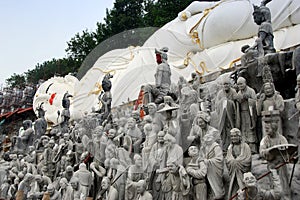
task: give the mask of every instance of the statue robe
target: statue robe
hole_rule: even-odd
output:
[[[224,169],[223,162],[223,153],[221,148],[218,143],[214,142],[209,148],[202,147],[200,152],[202,157],[207,160],[205,161],[207,165],[207,177],[209,185],[213,193],[214,199],[221,199],[223,198],[225,194],[223,182],[222,177],[223,179],[223,167]]]
[[[242,142],[240,145],[241,149],[240,155],[234,156],[233,153],[233,144],[230,145],[227,152],[226,161],[227,166],[229,173],[230,179],[230,183],[228,193],[228,198],[229,198],[235,194],[238,190],[239,189],[244,188],[243,178],[243,174],[251,171],[251,150],[247,143]]]

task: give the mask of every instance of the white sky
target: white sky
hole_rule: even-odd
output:
[[[87,29],[90,31],[95,31],[97,22],[102,22],[106,14],[106,8],[112,9],[114,0],[42,0],[0,0],[0,84],[5,83],[5,79],[9,78],[13,73],[20,74],[34,68],[37,63],[42,63],[53,58],[62,58],[66,56],[65,50],[67,46],[67,42],[77,33]]]

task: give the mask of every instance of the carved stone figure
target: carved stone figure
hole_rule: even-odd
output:
[[[60,115],[61,119],[61,121],[60,126],[63,132],[68,132],[68,126],[69,120],[71,116],[69,108],[70,108],[70,102],[69,98],[74,96],[70,95],[67,91],[64,95],[63,99],[62,100],[62,107],[64,108],[61,113]]]
[[[21,146],[20,150],[24,150],[27,151],[29,146],[32,146],[34,142],[34,130],[32,128],[32,121],[30,120],[25,120],[24,119],[23,124],[24,131],[21,137],[19,138],[21,139],[20,142],[21,143],[20,146]]]
[[[224,198],[225,192],[223,182],[223,168],[224,170],[223,161],[223,154],[222,149],[218,143],[216,142],[216,138],[214,134],[212,133],[207,133],[203,138],[203,145],[201,146],[200,153],[200,157],[204,158],[204,162],[207,166],[207,171],[208,187],[210,192],[208,194],[208,199],[212,198],[215,199],[220,199]]]
[[[119,199],[118,195],[119,196],[118,192],[115,187],[111,185],[110,179],[108,177],[104,177],[102,181],[101,186],[104,191],[104,195],[103,193],[102,198],[104,200],[117,200]]]
[[[236,128],[234,128],[230,131],[231,135],[231,144],[229,145],[226,157],[226,164],[229,172],[230,180],[229,188],[228,193],[228,199],[233,196],[237,192],[239,188],[244,188],[243,178],[243,174],[251,171],[251,150],[248,144],[243,141],[242,138],[242,134],[240,130]]]
[[[166,162],[169,163],[174,163],[178,166],[183,164],[183,152],[182,147],[177,144],[176,143],[176,138],[169,134],[167,134],[164,136],[164,140],[166,144]]]
[[[240,129],[242,133],[243,140],[250,146],[252,153],[256,153],[257,149],[256,144],[257,146],[258,141],[256,133],[256,95],[255,90],[246,85],[246,79],[242,77],[239,77],[237,81],[237,85],[239,90],[237,96],[238,105],[237,108],[237,124]]]
[[[207,166],[204,162],[204,158],[199,157],[199,149],[195,146],[190,146],[188,150],[188,153],[191,158],[190,162],[187,164],[186,169],[187,172],[191,178],[192,190],[192,196],[194,200],[206,200],[207,198],[207,189],[206,180],[207,170]]]
[[[49,184],[47,188],[47,192],[44,195],[42,199],[43,200],[49,200],[47,199],[54,200],[60,200],[62,199],[61,195],[55,188],[52,184]]]
[[[161,185],[164,178],[164,174],[158,174],[157,175],[156,170],[161,170],[166,167],[166,144],[164,138],[164,137],[166,133],[163,131],[159,131],[157,137],[157,142],[152,146],[149,157],[149,166],[147,171],[150,173],[148,173],[149,179],[149,188],[153,190],[152,191],[153,199],[158,200],[162,198]]]
[[[137,195],[137,196],[136,200],[151,200],[153,199],[151,194],[146,190],[147,188],[146,181],[144,180],[139,180],[136,185]]]
[[[184,167],[183,166],[178,164],[178,162],[174,161],[172,163],[171,159],[167,164],[167,171],[163,171],[159,173],[167,172],[166,176],[163,182],[162,183],[162,191],[164,195],[164,199],[169,200],[179,200],[186,199],[190,189],[190,186],[189,177]]]
[[[270,148],[274,147],[275,145],[288,144],[287,140],[283,135],[279,134],[278,128],[279,116],[279,112],[280,111],[277,110],[273,111],[265,111],[261,114],[263,114],[263,120],[265,123],[265,128],[266,136],[263,137],[260,143],[260,148],[259,150],[261,157],[268,161],[268,167],[269,169],[273,169],[280,164],[286,161],[285,160],[279,153],[275,155],[271,153],[270,152]],[[278,169],[277,170],[280,177],[280,181],[283,193],[282,198],[283,199],[290,199],[291,197],[291,193],[289,185],[288,174],[288,170],[286,164]]]
[[[157,133],[163,129],[163,124],[162,115],[159,113],[157,113],[157,107],[155,103],[151,103],[147,104],[148,111],[150,116],[151,116],[152,119],[153,129],[154,132]]]
[[[223,88],[218,93],[215,102],[216,106],[216,110],[219,118],[218,117],[219,122],[218,129],[220,131],[222,143],[223,143],[222,147],[224,152],[227,150],[230,143],[230,130],[235,127],[236,127],[236,105],[235,100],[237,99],[237,95],[236,91],[232,88],[231,87],[230,79],[228,78],[224,78],[223,83],[222,82]]]
[[[82,194],[86,197],[88,197],[89,193],[93,180],[91,172],[86,168],[86,164],[82,163],[79,166],[79,170],[75,172],[74,173],[73,177],[77,177],[79,180],[79,182]]]
[[[142,163],[142,158],[140,155],[136,154],[134,157],[134,165],[130,166],[128,170],[128,174],[126,183],[125,194],[125,199],[129,200],[138,199],[137,194],[138,196],[137,189],[137,185],[139,181],[145,179],[144,174]]]
[[[111,113],[111,108],[112,96],[111,92],[112,84],[110,80],[110,79],[114,77],[109,73],[105,75],[102,81],[102,87],[103,91],[100,94],[98,98],[99,101],[101,102],[102,106],[100,110],[101,115],[100,117],[100,121],[101,123],[105,120],[107,119],[110,121],[112,119],[108,119],[108,118],[110,113]]]
[[[209,114],[203,111],[199,111],[196,116],[193,122],[192,128],[190,132],[190,134],[187,138],[187,140],[191,142],[191,144],[197,146],[199,149],[202,145],[201,146],[202,142],[204,136],[209,133],[214,133],[217,141],[221,140],[220,139],[220,135],[218,130],[213,127],[209,125],[211,119]]]
[[[26,200],[27,198],[27,196],[31,189],[31,184],[34,179],[34,176],[32,174],[28,173],[24,176],[24,178],[20,183],[18,187],[18,190],[16,196],[16,200]]]
[[[144,132],[146,136],[145,140],[142,144],[143,147],[142,152],[143,167],[145,172],[147,172],[148,166],[149,165],[151,161],[149,159],[150,152],[153,145],[155,144],[156,140],[156,132],[155,134],[152,130],[152,124],[148,123],[144,125]]]
[[[280,180],[276,170],[271,168],[272,184],[275,187],[272,189],[267,189],[269,190],[263,189],[264,188],[258,186],[257,181],[257,180],[254,175],[250,172],[244,173],[243,177],[243,181],[246,187],[245,191],[241,191],[243,190],[241,188],[238,192],[238,200],[242,200],[253,199],[259,200],[268,199],[279,200],[281,196],[281,193]]]
[[[171,72],[170,67],[167,62],[167,53],[169,49],[167,47],[163,47],[163,48],[159,50],[155,49],[156,59],[156,60],[158,64],[155,75],[155,89],[158,90],[156,95],[155,102],[157,104],[161,103],[163,102],[163,98],[168,92],[170,88],[171,82]]]
[[[266,5],[268,1],[263,1],[263,3],[258,7],[259,6],[254,6],[254,10],[253,15],[254,21],[258,26],[259,24],[258,37],[258,38],[261,42],[262,43],[265,54],[269,53],[273,53],[276,51],[274,47],[273,40],[274,36],[273,35],[273,30],[271,22],[271,14],[270,10]]]
[[[129,136],[132,142],[133,149],[131,150],[135,153],[139,153],[140,149],[140,145],[142,141],[142,133],[140,129],[136,126],[136,122],[133,118],[129,118],[127,122],[127,126],[128,128],[126,136]]]
[[[72,180],[71,178],[70,183],[71,187],[68,187],[66,193],[65,200],[81,200],[81,194],[82,192],[80,187],[79,180],[77,177],[72,177]]]

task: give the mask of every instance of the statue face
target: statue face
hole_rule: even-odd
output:
[[[177,167],[178,168],[174,163],[171,163],[167,165],[167,167],[169,170],[169,172],[174,173],[178,172],[177,171]]]
[[[266,96],[269,97],[274,95],[274,89],[273,88],[270,84],[266,84],[264,87],[264,91]]]
[[[137,186],[136,190],[137,188],[137,193],[139,194],[143,194],[146,190],[146,189],[143,183],[142,182],[138,182]]]
[[[142,165],[142,159],[141,158],[137,158],[135,161],[136,166],[137,166],[141,167]]]
[[[273,136],[276,132],[278,128],[278,126],[277,122],[268,122],[266,123],[265,124],[265,133],[270,136]]]
[[[135,121],[136,120],[130,119],[127,123],[129,129],[134,129],[136,124]]]
[[[254,13],[253,14],[254,21],[257,25],[261,25],[261,24],[263,21],[263,16],[260,12],[256,12]]]
[[[225,91],[229,91],[230,89],[230,82],[226,80],[225,82],[224,80],[223,87]]]
[[[103,179],[101,183],[102,190],[103,189],[105,190],[109,188],[109,184],[107,179]]]
[[[194,157],[198,155],[199,151],[197,147],[195,146],[190,146],[188,150],[188,153],[190,157]]]
[[[234,144],[240,144],[241,142],[241,137],[237,134],[239,133],[234,132],[233,133],[232,132],[230,136],[231,138],[231,142]]]
[[[149,114],[153,114],[157,111],[156,110],[155,106],[151,105],[149,105],[148,108]]]
[[[158,135],[157,141],[160,143],[164,143],[164,135]]]
[[[60,181],[59,184],[62,189],[66,189],[67,185],[68,184],[63,181]]]
[[[197,122],[201,129],[205,129],[207,127],[207,123],[200,117],[198,117]]]
[[[238,79],[237,85],[239,90],[244,90],[246,87],[246,83],[243,81],[239,81]]]
[[[71,183],[70,183],[72,188],[76,190],[78,187],[78,182],[76,181],[71,181]]]
[[[257,181],[255,177],[252,175],[254,174],[248,173],[244,175],[244,182],[246,187],[251,187],[256,186]]]

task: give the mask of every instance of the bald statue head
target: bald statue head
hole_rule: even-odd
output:
[[[240,91],[244,90],[246,87],[246,79],[242,77],[239,77],[237,81],[237,85],[239,90]]]

